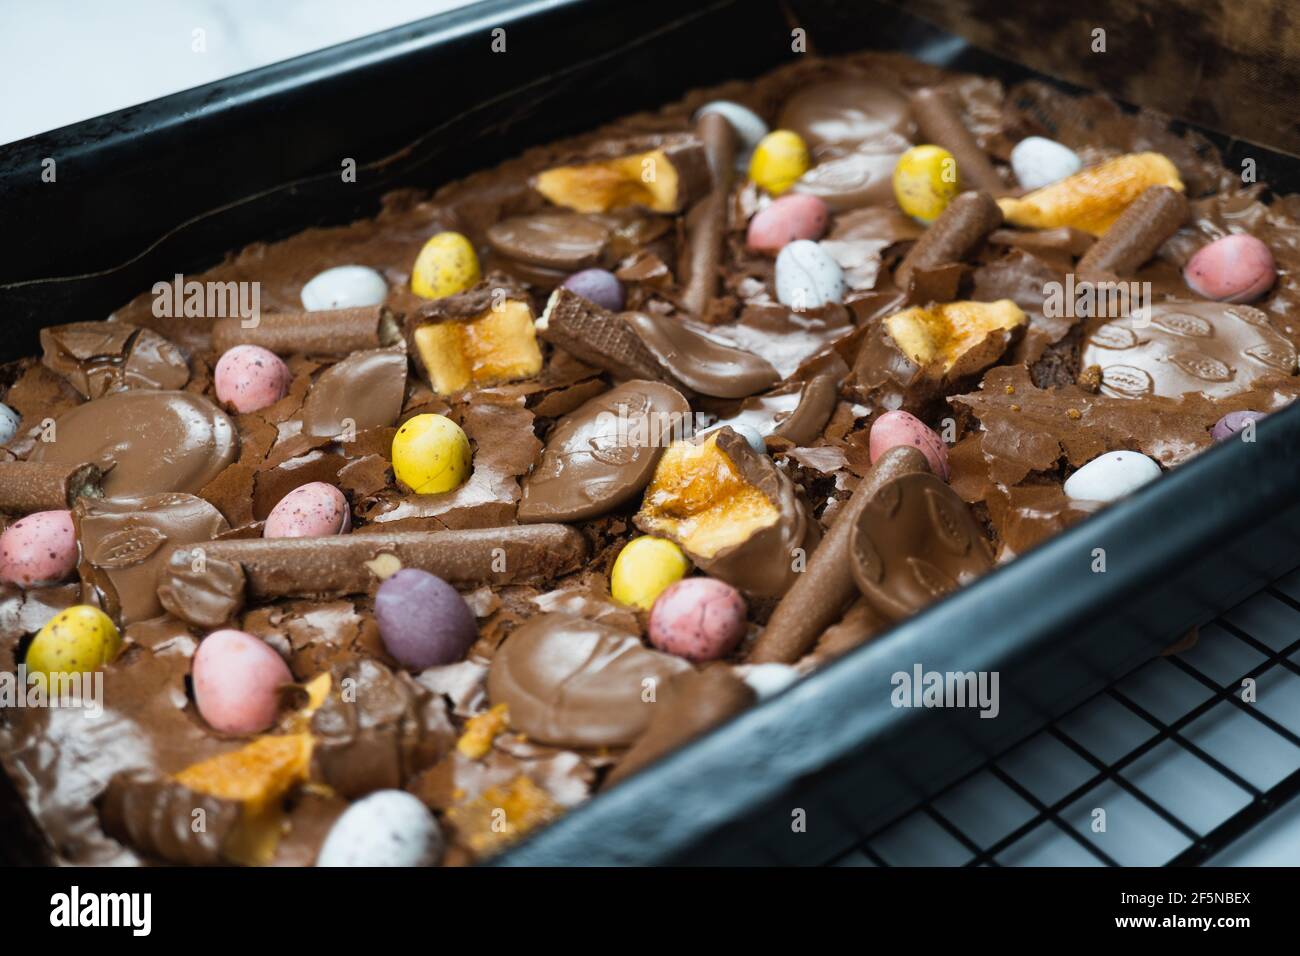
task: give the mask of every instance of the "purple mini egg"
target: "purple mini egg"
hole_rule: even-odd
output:
[[[70,576],[77,566],[78,550],[75,529],[70,510],[54,510],[32,513],[10,525],[0,536],[0,579],[24,588],[37,587],[56,583]]]
[[[263,538],[322,537],[345,533],[351,528],[348,500],[339,489],[325,482],[313,482],[294,489],[277,503],[265,521]]]
[[[563,287],[607,310],[617,312],[623,309],[625,302],[625,294],[622,284],[614,274],[604,269],[590,268],[570,275],[563,283]]]
[[[269,406],[286,396],[292,377],[287,366],[278,356],[266,349],[256,345],[238,345],[226,351],[219,359],[214,371],[214,385],[218,399],[240,413],[253,412]]]
[[[1212,427],[1211,434],[1214,441],[1221,441],[1231,437],[1244,429],[1249,422],[1256,422],[1265,417],[1265,413],[1249,410],[1230,412],[1224,416]]]
[[[414,671],[461,661],[478,635],[474,614],[460,594],[443,579],[422,570],[407,568],[395,572],[378,587],[374,601],[375,615],[383,642],[388,652],[404,666]]]

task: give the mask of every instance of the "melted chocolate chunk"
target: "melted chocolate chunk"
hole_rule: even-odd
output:
[[[565,614],[553,613],[536,616],[512,633],[495,655],[488,676],[488,693],[492,704],[507,704],[511,725],[537,741],[568,747],[617,747],[632,744],[648,726],[655,708],[646,698],[673,675],[692,669],[684,660],[646,648],[638,638],[607,626]]]
[[[308,392],[301,411],[303,433],[310,436],[336,438],[368,429],[395,425],[401,411],[406,389],[407,356],[400,348],[356,352],[322,372]]]
[[[164,492],[196,493],[236,459],[239,444],[238,433],[228,416],[204,397],[188,392],[165,391],[128,391],[104,396],[71,409],[55,420],[53,441],[36,443],[30,460],[71,464],[94,462],[104,471],[103,490],[110,497],[154,494]]]
[[[184,354],[172,343],[155,332],[120,322],[83,322],[41,329],[40,339],[43,350],[42,362],[50,369],[63,377],[85,398],[94,399],[109,393],[129,389],[173,390],[183,388],[190,379],[190,370]]]

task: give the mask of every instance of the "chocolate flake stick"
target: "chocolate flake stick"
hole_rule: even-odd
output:
[[[193,562],[197,548],[205,561],[224,561],[241,565],[246,576],[248,595],[257,598],[368,593],[380,580],[377,570],[394,558],[403,566],[428,571],[455,585],[471,586],[537,583],[580,569],[587,556],[586,540],[578,530],[557,523],[496,528],[423,532],[359,533],[321,538],[229,539],[174,549],[169,561],[185,561],[184,551]]]
[[[809,560],[806,568],[776,606],[766,627],[753,646],[748,660],[752,663],[793,663],[809,650],[826,629],[841,619],[846,606],[859,592],[850,571],[849,536],[857,516],[886,482],[908,473],[929,471],[924,455],[916,448],[904,445],[887,450],[863,479]]]
[[[995,196],[1005,195],[1008,190],[984,151],[967,128],[958,111],[944,92],[934,88],[925,88],[914,93],[911,98],[912,111],[924,140],[941,146],[952,153],[957,163],[959,181],[964,188],[984,190]]]
[[[706,150],[713,178],[713,185],[710,193],[692,209],[687,218],[690,241],[688,264],[688,280],[683,299],[685,310],[702,320],[706,318],[709,302],[716,296],[719,269],[726,226],[727,210],[735,158],[736,135],[729,121],[720,113],[708,111],[697,120],[696,131]]]
[[[49,510],[69,509],[79,497],[102,497],[101,481],[102,473],[99,467],[90,463],[71,465],[56,463],[21,461],[0,462],[0,511],[15,513],[27,513]]]
[[[280,355],[303,354],[344,355],[352,352],[390,346],[401,341],[400,323],[389,309],[383,306],[371,306],[346,309],[262,314],[254,328],[244,328],[240,317],[219,318],[213,325],[213,349],[220,354],[239,344],[258,345]]]
[[[1183,194],[1167,186],[1151,186],[1141,193],[1079,261],[1078,271],[1081,275],[1106,273],[1120,276],[1134,274],[1187,219],[1189,207]]]
[[[967,191],[955,197],[944,211],[929,227],[908,253],[896,270],[895,284],[906,291],[911,274],[915,269],[930,270],[942,265],[959,262],[972,252],[992,231],[1002,224],[1002,212],[991,194],[980,191]]]

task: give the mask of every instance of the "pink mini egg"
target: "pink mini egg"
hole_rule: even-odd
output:
[[[776,199],[767,207],[754,215],[749,224],[746,242],[751,249],[762,251],[778,252],[789,243],[796,240],[817,240],[826,229],[828,218],[828,208],[822,200],[814,196],[802,194],[787,194]]]
[[[0,536],[0,579],[24,588],[54,584],[68,577],[77,568],[78,552],[75,529],[70,510],[54,510],[33,513],[10,525]]]
[[[263,534],[264,538],[285,538],[322,537],[345,533],[350,530],[350,511],[347,499],[339,489],[325,482],[313,482],[294,489],[277,503],[266,519]]]
[[[200,715],[217,731],[229,734],[252,734],[266,730],[276,721],[281,687],[294,681],[285,661],[267,644],[247,632],[225,629],[212,633],[200,643],[192,662],[193,693]]]
[[[214,373],[215,390],[219,400],[241,413],[256,411],[274,404],[287,394],[292,376],[287,366],[278,356],[266,349],[256,345],[238,345],[226,351],[218,361]]]
[[[1191,257],[1184,270],[1185,282],[1192,291],[1208,299],[1236,303],[1244,303],[1256,300],[1270,289],[1276,280],[1276,264],[1267,245],[1253,236],[1245,234],[1233,234],[1211,242]]]
[[[946,445],[939,435],[910,413],[899,410],[885,412],[872,424],[869,437],[869,454],[873,465],[888,449],[901,445],[912,445],[923,453],[932,472],[945,481],[949,478],[948,454]]]
[[[694,661],[707,661],[722,658],[736,648],[746,632],[747,605],[737,589],[719,580],[703,577],[692,577],[673,583],[659,595],[651,609],[648,628],[650,642],[662,651]]]

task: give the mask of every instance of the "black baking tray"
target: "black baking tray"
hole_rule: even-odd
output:
[[[157,280],[209,267],[243,244],[374,213],[382,193],[401,186],[433,187],[536,145],[678,97],[691,88],[757,75],[793,57],[791,29],[802,26],[816,53],[885,48],[1014,82],[1037,74],[979,51],[888,4],[869,2],[730,0],[630,4],[604,0],[515,3],[489,1],[0,148],[0,204],[7,228],[0,234],[0,316],[7,325],[0,360],[34,353],[42,325],[102,317]],[[870,831],[1161,650],[1171,637],[1211,618],[1296,564],[1299,554],[1300,408],[1264,420],[1254,443],[1228,442],[926,611],[577,809],[494,861],[499,864],[815,863],[853,834]],[[1001,714],[984,720],[971,710],[894,709],[891,675],[919,664],[926,670],[998,672]],[[42,862],[49,852],[0,774],[0,862]],[[1285,192],[1300,188],[1293,159],[1210,134],[1231,165],[1248,153],[1265,181]],[[344,185],[338,172],[345,157],[358,162],[358,182]],[[56,159],[56,183],[40,179],[44,159]],[[490,48],[495,28],[505,29],[506,53]],[[1106,572],[1092,572],[1096,548],[1106,551]]]

